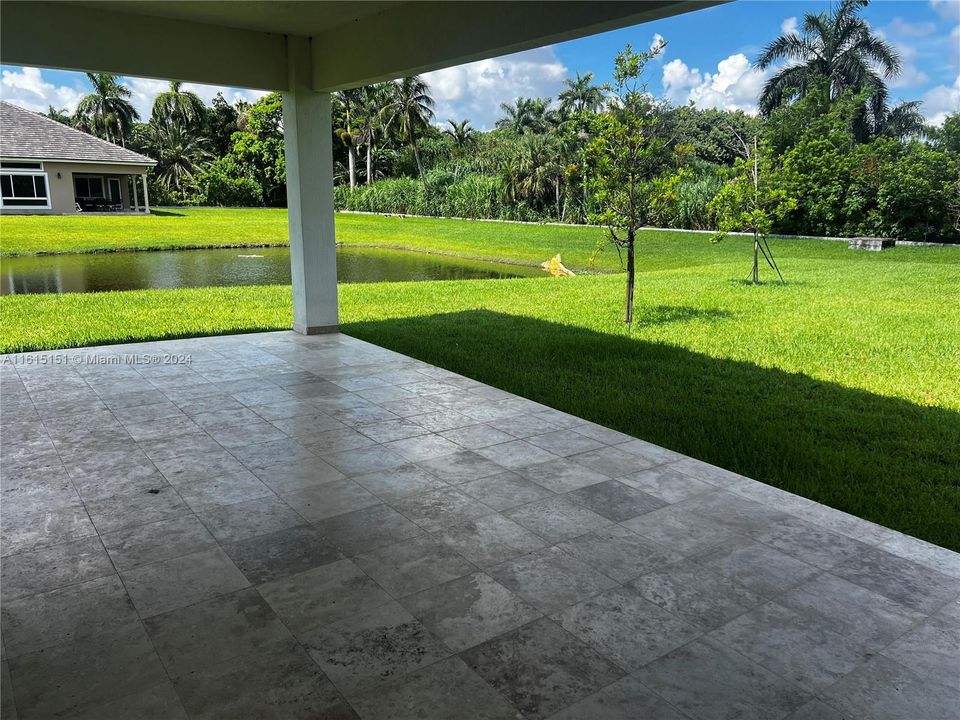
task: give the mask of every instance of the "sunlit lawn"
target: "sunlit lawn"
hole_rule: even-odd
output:
[[[843,244],[793,240],[774,244],[789,283],[748,287],[749,243],[738,237],[714,246],[702,236],[655,232],[642,240],[638,286],[638,321],[629,337],[621,321],[623,278],[618,275],[549,279],[348,285],[339,288],[344,331],[946,546],[960,550],[960,298],[960,250],[904,247],[878,254],[848,251]],[[2,298],[2,345],[8,351],[290,327],[289,287],[272,286]],[[597,230],[423,221],[432,234],[421,234],[420,221],[339,216],[340,238],[359,232],[410,248],[430,240],[433,249],[456,252],[482,245],[485,256],[524,262],[550,255],[568,241],[563,260],[575,266],[591,253]],[[556,229],[573,235],[550,244]]]

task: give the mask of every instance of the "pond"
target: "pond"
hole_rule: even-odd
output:
[[[152,252],[127,252],[14,257],[0,259],[0,294],[57,293],[75,293],[123,290],[277,284],[290,284],[289,249],[279,248],[204,249]],[[413,252],[375,248],[341,247],[337,251],[337,274],[339,283],[355,283],[536,277],[545,275],[540,269]]]

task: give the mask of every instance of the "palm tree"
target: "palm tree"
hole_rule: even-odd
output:
[[[362,101],[362,88],[355,88],[336,92],[334,98],[336,103],[343,116],[343,125],[335,130],[337,136],[347,149],[348,159],[349,186],[352,191],[356,186],[356,149],[362,131],[353,125],[358,107]]]
[[[455,150],[460,153],[476,143],[476,132],[474,128],[470,126],[470,120],[464,120],[459,122],[449,119],[448,123],[450,127],[443,130],[442,133],[448,136],[452,139]]]
[[[564,81],[565,89],[561,91],[558,97],[561,109],[570,112],[595,112],[603,105],[604,97],[601,87],[591,84],[594,75],[591,71],[582,76],[578,71],[574,80],[569,78]]]
[[[361,88],[360,109],[362,117],[362,124],[358,141],[366,150],[366,184],[371,185],[373,181],[373,151],[377,136],[382,133],[384,120],[383,109],[388,103],[391,83],[378,83]]]
[[[179,81],[171,81],[168,90],[157,95],[154,100],[152,108],[152,117],[154,122],[173,122],[181,124],[186,127],[195,127],[200,124],[206,112],[206,106],[200,97],[193,92],[182,90],[183,83]]]
[[[831,12],[805,13],[801,35],[793,32],[780,36],[766,47],[755,63],[756,69],[765,70],[782,61],[787,64],[767,81],[760,96],[759,108],[762,115],[767,116],[778,107],[805,96],[824,83],[828,84],[830,101],[835,100],[846,91],[866,91],[871,114],[880,116],[888,95],[885,79],[898,75],[901,68],[901,59],[893,46],[873,33],[868,23],[858,16],[859,11],[868,5],[869,0],[844,0]]]
[[[159,183],[169,189],[176,191],[192,178],[201,163],[211,158],[204,139],[187,127],[175,122],[162,121],[150,124],[145,143],[147,152],[158,162],[154,170]]]
[[[561,212],[561,184],[564,174],[564,167],[560,159],[560,148],[554,136],[544,134],[526,133],[519,142],[515,156],[505,167],[504,179],[510,202],[525,201],[533,208],[546,207],[552,196],[558,218]]]
[[[131,90],[119,82],[117,76],[107,73],[85,73],[93,87],[93,91],[81,99],[76,109],[74,125],[80,129],[114,143],[124,146],[126,137],[132,129],[134,121],[139,120],[139,115],[128,99],[132,96]]]
[[[878,116],[873,118],[873,134],[890,136],[902,140],[908,137],[920,135],[924,132],[925,124],[925,119],[919,109],[921,101],[902,102],[892,108],[883,107],[883,112]]]
[[[496,121],[496,127],[510,130],[518,135],[522,135],[532,122],[531,109],[532,100],[524,97],[518,97],[513,104],[507,103],[501,103],[500,108],[506,116]]]
[[[52,105],[48,105],[48,110],[45,116],[60,123],[68,126],[72,126],[72,120],[70,115],[65,108],[58,109]]]
[[[532,98],[518,97],[513,104],[501,103],[500,107],[506,115],[495,123],[497,127],[508,129],[518,135],[522,135],[527,132],[538,133],[546,132],[557,120],[558,114],[550,108],[551,98]]]
[[[406,143],[412,148],[421,181],[425,180],[417,143],[417,135],[425,129],[434,114],[433,108],[435,104],[428,85],[420,76],[412,76],[399,79],[392,83],[390,97],[383,114],[388,118],[386,125],[398,123],[400,133]]]

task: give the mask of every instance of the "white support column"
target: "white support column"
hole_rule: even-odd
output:
[[[133,208],[135,212],[139,212],[139,200],[137,192],[137,175],[131,175],[132,189],[132,202]]]
[[[332,121],[330,93],[316,93],[311,87],[312,71],[311,43],[307,38],[287,36],[289,88],[283,95],[283,112],[289,235],[294,317],[293,330],[303,334],[315,334],[338,331],[335,224],[333,198]]]
[[[149,215],[150,209],[149,203],[147,183],[147,175],[143,173],[142,178],[143,189],[144,205],[144,212]]]

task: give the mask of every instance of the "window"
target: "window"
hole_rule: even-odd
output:
[[[42,170],[42,163],[38,162],[1,161],[0,162],[0,169],[23,170]]]
[[[77,198],[105,198],[103,179],[101,176],[74,176],[75,192]]]
[[[46,174],[41,172],[32,172],[20,170],[0,173],[0,206],[7,208],[50,208]]]

